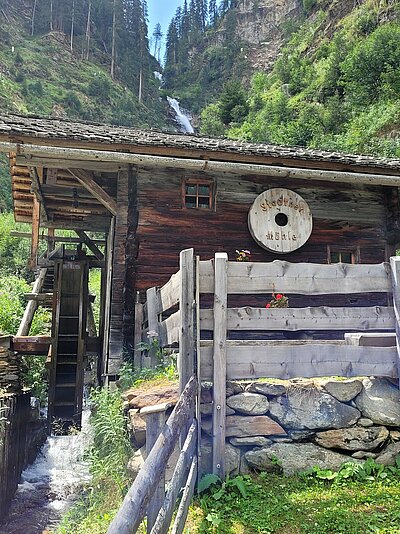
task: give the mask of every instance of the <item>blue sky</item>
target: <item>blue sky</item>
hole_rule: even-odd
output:
[[[169,23],[175,12],[177,7],[181,5],[183,0],[148,0],[149,22],[149,38],[151,38],[155,25],[160,22],[164,36],[165,36],[168,28]]]

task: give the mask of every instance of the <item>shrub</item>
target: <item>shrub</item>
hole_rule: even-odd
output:
[[[98,98],[103,101],[105,101],[109,98],[111,90],[112,85],[110,80],[106,76],[102,74],[98,74],[92,78],[88,85],[87,90],[87,94]]]

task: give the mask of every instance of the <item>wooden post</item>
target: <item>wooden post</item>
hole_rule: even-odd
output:
[[[28,336],[33,319],[35,313],[38,306],[38,301],[34,299],[30,299],[27,305],[22,319],[17,333],[17,337],[24,336]],[[33,286],[32,292],[32,296],[37,295],[41,292],[45,279],[47,272],[47,268],[42,268]]]
[[[114,216],[111,220],[110,226],[107,238],[105,271],[104,276],[106,277],[105,286],[105,293],[102,297],[104,300],[103,332],[99,332],[103,337],[103,346],[102,357],[103,361],[102,370],[102,375],[106,376],[108,371],[109,355],[110,326],[111,314],[112,285],[113,265],[113,254],[115,230],[115,219]]]
[[[31,251],[29,265],[31,270],[35,270],[37,263],[39,243],[40,219],[40,204],[35,195],[33,198],[32,221],[32,230]]]
[[[181,326],[179,344],[178,371],[179,373],[179,391],[182,392],[191,376],[193,375],[194,371],[195,339],[194,332],[195,327],[194,308],[195,292],[194,253],[194,249],[187,249],[180,252],[180,265],[181,277],[180,296]]]
[[[142,368],[142,361],[141,356],[142,352],[140,348],[140,344],[142,340],[143,311],[143,305],[140,301],[140,293],[138,292],[136,293],[135,312],[135,319],[134,342],[134,369],[136,370]]]
[[[392,273],[393,300],[394,309],[395,313],[396,341],[398,360],[397,362],[399,386],[400,386],[400,257],[395,256],[390,258],[390,262]]]
[[[226,253],[216,253],[214,262],[215,274],[214,301],[214,330],[213,353],[214,370],[213,381],[213,473],[224,479],[225,475],[225,435],[226,413],[226,356],[227,318],[227,283],[228,257]]]
[[[157,301],[157,287],[153,287],[148,289],[146,293],[147,297],[148,328],[148,338],[150,343],[155,338],[159,335],[158,321],[158,317],[157,310],[158,312]],[[158,357],[154,348],[155,347],[151,347],[148,356],[150,357],[151,367],[155,368],[159,364]]]
[[[163,429],[165,422],[165,412],[166,408],[165,404],[160,406],[149,407],[146,409],[142,410],[141,415],[146,415],[146,454],[149,455]],[[147,512],[147,532],[150,533],[155,523],[165,497],[165,469],[148,505]]]

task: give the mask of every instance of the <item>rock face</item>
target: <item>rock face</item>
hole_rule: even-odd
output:
[[[260,415],[265,414],[268,410],[269,404],[268,400],[265,396],[255,393],[246,392],[231,396],[227,400],[227,405],[231,408],[235,410],[236,412],[251,415]]]
[[[247,452],[244,456],[250,466],[258,470],[266,470],[271,462],[276,466],[277,464],[281,466],[284,474],[291,475],[309,468],[313,466],[319,466],[320,468],[336,470],[345,462],[349,461],[349,457],[329,450],[310,443],[305,444],[293,443],[277,443],[269,447]]]
[[[361,411],[363,416],[372,420],[375,424],[391,426],[400,426],[400,392],[399,388],[384,378],[367,378],[363,380],[363,389],[360,394],[356,397],[355,401],[357,408]]]
[[[357,427],[326,431],[317,433],[315,440],[317,444],[323,447],[332,449],[340,449],[352,451],[370,451],[375,449],[384,443],[389,436],[389,432],[386,427],[378,426],[366,428]]]
[[[363,386],[361,381],[356,379],[351,379],[342,381],[328,380],[321,383],[325,391],[334,397],[341,402],[348,402],[355,398],[361,391]]]
[[[344,428],[355,424],[362,414],[355,408],[341,403],[330,395],[315,389],[308,388],[306,389],[299,389],[289,393],[287,396],[282,396],[271,400],[269,413],[276,419],[288,430],[319,429]]]

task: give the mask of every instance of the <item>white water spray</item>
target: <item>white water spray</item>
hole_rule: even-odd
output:
[[[194,129],[190,121],[190,117],[181,110],[179,102],[175,99],[167,96],[167,100],[170,106],[174,111],[176,115],[176,119],[181,127],[181,131],[185,133],[190,133],[190,134],[194,133]]]
[[[91,480],[88,462],[84,460],[84,453],[91,441],[91,435],[89,423],[89,410],[85,410],[83,414],[81,431],[70,435],[49,437],[47,441],[35,462],[22,473],[17,495],[24,492],[34,492],[46,486],[48,487],[48,507],[58,512],[62,512],[66,510],[71,502],[83,486]]]

